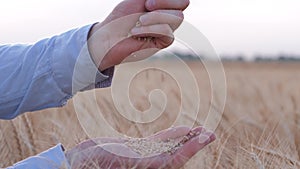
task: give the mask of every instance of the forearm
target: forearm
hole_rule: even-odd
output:
[[[90,57],[87,45],[88,34],[92,25],[76,29],[48,39],[42,40],[33,45],[0,46],[0,107],[0,118],[5,119],[11,119],[24,112],[33,111],[53,107],[58,107],[62,106],[75,94],[79,91],[90,89],[97,87],[106,87],[110,85],[113,72],[113,68],[104,72],[111,76],[109,77],[101,74]]]

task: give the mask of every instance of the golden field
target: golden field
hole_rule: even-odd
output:
[[[34,155],[55,145],[60,142],[68,149],[80,142],[89,138],[79,123],[75,108],[81,120],[86,122],[85,126],[91,137],[106,136],[112,131],[103,123],[98,122],[99,110],[94,108],[93,99],[94,93],[97,99],[97,103],[103,117],[111,127],[120,133],[135,137],[144,137],[166,128],[176,125],[186,124],[203,125],[209,109],[212,108],[222,113],[222,108],[210,103],[213,95],[215,100],[222,100],[218,94],[212,92],[208,74],[201,63],[188,61],[188,65],[194,73],[200,95],[199,109],[197,118],[193,118],[189,111],[190,104],[194,101],[194,90],[181,90],[182,87],[176,78],[165,72],[158,69],[150,69],[142,71],[133,77],[128,90],[118,93],[122,99],[129,99],[133,107],[141,112],[151,109],[148,113],[163,111],[156,120],[144,124],[131,122],[122,116],[119,111],[127,112],[131,110],[130,106],[122,104],[117,107],[113,101],[110,88],[82,93],[78,95],[63,108],[50,109],[23,115],[11,121],[0,121],[0,167],[5,167],[29,156]],[[227,92],[225,106],[220,123],[209,125],[216,122],[207,122],[208,127],[215,125],[216,129],[217,140],[205,148],[186,164],[184,168],[191,169],[197,168],[206,169],[216,168],[275,169],[288,168],[295,169],[300,168],[300,63],[249,63],[231,62],[223,64],[226,76]],[[164,65],[181,76],[187,76],[184,73],[180,74],[181,67],[171,61],[163,61]],[[127,72],[131,67],[115,71],[120,78],[113,83],[122,83],[122,78],[126,78]],[[163,92],[165,97],[158,95],[151,93],[155,88]],[[166,105],[162,105],[163,99],[167,100]],[[184,108],[184,113],[180,108],[181,104]],[[151,101],[147,98],[151,96]]]

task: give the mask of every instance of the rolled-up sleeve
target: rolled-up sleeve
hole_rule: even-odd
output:
[[[87,45],[88,35],[92,25],[89,25],[84,27],[72,30],[57,36],[47,39],[42,40],[32,45],[8,45],[0,46],[0,119],[11,119],[25,112],[35,111],[47,108],[64,106],[69,99],[77,92],[102,87],[107,87],[111,85],[114,68],[110,68],[100,73],[90,56]]]

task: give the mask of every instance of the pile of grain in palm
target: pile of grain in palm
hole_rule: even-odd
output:
[[[174,140],[170,139],[166,141],[153,140],[143,139],[137,139],[131,138],[124,144],[127,146],[137,153],[143,157],[152,156],[150,155],[155,155],[163,153],[167,153],[172,154],[181,146],[179,141]]]

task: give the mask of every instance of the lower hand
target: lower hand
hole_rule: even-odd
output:
[[[193,156],[207,145],[216,139],[215,135],[211,132],[207,132],[203,127],[198,127],[191,130],[190,128],[183,126],[165,130],[144,139],[146,141],[166,141],[170,139],[177,140],[182,144],[171,152],[166,152],[145,156],[143,156],[133,149],[128,144],[128,138],[100,138],[86,141],[78,145],[74,148],[66,152],[66,156],[70,164],[72,169],[93,168],[139,168],[144,169],[149,168],[168,168],[177,169],[181,167]]]

